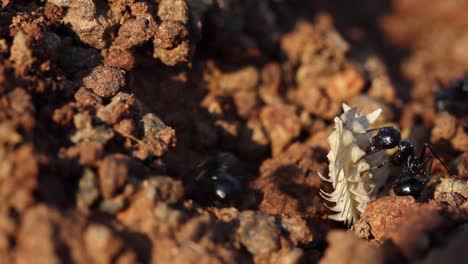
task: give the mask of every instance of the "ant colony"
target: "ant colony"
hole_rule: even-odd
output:
[[[395,182],[393,188],[396,195],[410,195],[416,198],[420,196],[431,176],[432,163],[434,158],[438,159],[448,172],[447,167],[434,152],[429,144],[425,144],[419,155],[415,155],[415,148],[409,140],[401,140],[401,135],[399,130],[393,127],[384,127],[377,129],[368,129],[375,121],[381,113],[381,108],[367,115],[357,114],[357,108],[352,108],[343,103],[344,113],[339,117],[334,117],[335,129],[328,138],[330,146],[330,151],[327,156],[329,160],[329,177],[319,174],[322,180],[332,183],[333,191],[329,194],[321,189],[321,194],[324,199],[335,204],[330,209],[337,213],[329,216],[331,220],[342,221],[348,225],[354,223],[364,211],[370,200],[374,198],[377,190],[385,184],[389,171],[385,165],[389,163],[401,168],[401,174]],[[396,152],[389,158],[385,158],[384,150],[397,148]],[[428,149],[431,155],[425,154]]]

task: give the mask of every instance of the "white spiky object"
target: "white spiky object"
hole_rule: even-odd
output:
[[[338,221],[342,221],[348,225],[353,223],[359,219],[361,213],[363,213],[368,203],[373,197],[376,189],[385,182],[387,175],[386,171],[369,171],[370,168],[379,162],[382,158],[383,153],[377,153],[365,158],[365,148],[370,142],[372,134],[367,131],[381,113],[381,109],[378,109],[371,113],[366,115],[357,112],[357,107],[352,108],[345,104],[343,104],[344,113],[339,117],[334,117],[335,129],[328,138],[331,149],[327,156],[329,160],[329,177],[320,176],[322,179],[331,183],[334,190],[330,194],[321,190],[321,194],[324,199],[335,204],[335,205],[329,208],[337,214],[329,215],[329,218]]]

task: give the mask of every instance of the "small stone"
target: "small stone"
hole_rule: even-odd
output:
[[[113,46],[118,47],[124,49],[129,49],[142,44],[149,40],[152,36],[154,34],[154,30],[151,30],[150,23],[149,19],[141,18],[133,19],[127,21],[123,24],[119,28],[118,34],[113,43]]]
[[[103,125],[94,127],[92,125],[91,117],[88,112],[82,112],[84,113],[79,113],[74,116],[73,119],[74,124],[77,130],[74,134],[70,136],[70,140],[75,144],[83,141],[93,141],[98,142],[104,144],[114,137],[114,133],[112,129],[108,127]]]
[[[102,49],[108,46],[111,41],[111,37],[115,27],[118,23],[117,17],[113,17],[117,14],[110,12],[106,15],[105,11],[98,15],[98,8],[95,3],[95,1],[89,0],[75,0],[70,3],[67,13],[63,19],[63,23],[74,31],[81,41],[97,49]]]
[[[240,214],[239,219],[240,223],[238,232],[239,232],[241,242],[247,249],[251,253],[255,255],[260,254],[267,254],[275,251],[279,249],[279,243],[280,231],[278,226],[276,225],[274,217],[260,212],[249,211],[245,211]]]
[[[224,73],[221,77],[219,81],[220,89],[224,92],[231,93],[237,90],[254,90],[258,83],[260,78],[258,70],[255,67],[249,66],[239,70],[227,73]]]
[[[29,41],[27,35],[21,31],[16,34],[13,40],[11,47],[11,53],[10,58],[15,64],[15,69],[16,73],[22,75],[26,73],[31,67],[35,60],[33,56],[32,51],[29,46]]]
[[[169,66],[173,66],[180,63],[187,63],[191,57],[193,53],[193,47],[188,41],[184,41],[179,45],[172,49],[165,49],[157,47],[156,43],[153,53],[153,57],[158,59],[164,64]]]
[[[154,44],[157,48],[166,49],[172,49],[176,47],[182,43],[182,42],[188,38],[189,34],[188,30],[185,25],[178,21],[171,20],[167,20],[162,22],[159,26],[156,34],[154,40]]]
[[[56,5],[62,7],[68,7],[70,4],[71,0],[47,0],[48,2]]]
[[[340,113],[341,109],[340,103],[334,101],[327,97],[322,90],[317,87],[300,86],[296,94],[296,101],[308,112],[323,118],[328,119],[332,119]]]
[[[187,4],[185,0],[163,0],[159,2],[159,4],[157,14],[160,19],[163,20],[168,20],[179,21],[185,24],[187,24],[189,19],[189,12]]]
[[[134,68],[135,64],[135,57],[134,53],[130,50],[127,50],[113,47],[108,50],[104,50],[103,52],[104,60],[104,65],[109,67],[118,68],[129,71],[130,70]]]
[[[461,125],[459,125],[456,130],[455,135],[450,142],[452,143],[453,148],[459,151],[466,152],[468,151],[468,134],[466,129]]]
[[[111,198],[119,189],[123,187],[127,180],[129,171],[128,164],[130,158],[124,155],[120,154],[112,154],[114,155],[109,155],[103,160],[99,166],[98,170],[100,186],[102,194],[104,198]]]
[[[88,76],[83,79],[83,83],[85,87],[94,91],[98,95],[102,97],[111,97],[115,95],[126,85],[125,76],[125,72],[121,70],[115,68],[103,66],[96,66]]]
[[[84,106],[91,106],[96,108],[102,105],[102,98],[93,92],[83,87],[81,87],[74,95],[76,102]]]
[[[123,244],[121,240],[113,236],[112,231],[107,227],[103,225],[97,224],[91,224],[86,230],[83,237],[86,249],[89,255],[98,263],[111,263],[114,258],[122,250]]]
[[[241,118],[248,119],[254,112],[254,111],[258,105],[257,93],[253,91],[239,91],[235,93],[234,92],[233,98],[236,105],[237,111],[237,112]]]
[[[160,202],[164,202],[170,204],[176,203],[183,197],[184,193],[183,187],[180,181],[177,181],[169,177],[163,176],[157,176],[149,179],[143,182],[142,186],[146,192],[147,197],[155,201]]]
[[[434,127],[432,128],[431,135],[431,142],[436,142],[442,139],[447,140],[451,139],[455,134],[457,126],[456,122],[456,118],[448,113],[449,112],[440,112],[442,113],[438,113],[434,122]]]
[[[295,137],[299,136],[301,128],[300,120],[296,112],[296,107],[291,105],[278,105],[276,106],[268,106],[263,108],[260,114],[260,118],[263,125],[272,143],[272,152],[273,156],[278,155]]]
[[[164,122],[155,115],[151,113],[149,113],[142,117],[140,122],[143,132],[143,139],[138,142],[137,148],[138,148],[134,154],[141,159],[145,159],[149,157],[150,154],[154,156],[160,157],[171,147],[175,145],[176,138],[175,137],[175,130],[168,126],[164,124]]]
[[[327,236],[327,240],[329,245],[325,252],[324,256],[320,261],[321,264],[333,264],[337,263],[344,264],[363,264],[386,263],[385,256],[383,249],[378,247],[373,246],[368,242],[360,239],[351,233],[343,231],[330,231]]]
[[[79,182],[77,197],[77,207],[86,210],[98,199],[99,195],[99,191],[97,182],[97,178],[94,172],[89,168],[85,168],[82,176]]]
[[[93,165],[103,156],[104,150],[103,145],[98,142],[88,141],[84,141],[76,144],[65,150],[64,153],[66,157],[70,159],[77,158],[80,165]]]
[[[126,202],[124,197],[120,195],[109,199],[104,200],[100,203],[99,210],[102,212],[112,215],[114,215],[120,211],[124,208]]]
[[[112,125],[118,122],[120,118],[129,114],[131,108],[135,103],[135,97],[133,94],[129,94],[120,92],[113,97],[110,103],[105,106],[98,109],[97,113],[97,117],[107,124]]]
[[[327,83],[326,90],[328,96],[334,101],[339,103],[347,101],[351,98],[359,94],[364,87],[364,79],[355,67],[348,66],[343,72],[336,73],[335,75],[331,76]]]
[[[465,199],[468,199],[468,181],[466,180],[450,178],[442,178],[439,183],[436,187],[434,193],[434,199],[439,199],[439,195],[440,196],[444,193],[458,193],[462,195]]]
[[[0,143],[1,145],[5,144],[5,143],[14,145],[22,141],[22,138],[21,134],[19,134],[11,123],[4,121],[0,123]]]
[[[286,214],[282,215],[281,216],[280,220],[281,222],[281,226],[287,230],[292,241],[296,244],[304,244],[304,245],[312,242],[313,240],[313,236],[310,229],[307,226],[307,224],[305,220],[299,217],[284,215]]]

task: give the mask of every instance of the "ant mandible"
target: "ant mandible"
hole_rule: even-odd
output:
[[[394,165],[402,168],[401,176],[397,179],[393,188],[394,191],[397,195],[402,196],[410,195],[416,198],[420,196],[431,176],[433,159],[435,158],[439,160],[448,172],[447,167],[441,159],[436,155],[431,146],[426,142],[419,155],[415,155],[415,147],[409,140],[401,140],[401,135],[398,129],[389,126],[376,129],[368,130],[368,132],[377,131],[376,135],[372,137],[371,142],[366,151],[365,157],[380,151],[393,148],[398,147],[397,151],[388,159],[373,167],[369,170],[373,170],[383,166],[389,162]],[[428,148],[430,152],[429,156],[425,155]],[[417,177],[419,175],[422,177]]]

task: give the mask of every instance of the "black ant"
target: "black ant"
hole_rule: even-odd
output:
[[[409,140],[401,140],[401,135],[399,130],[393,127],[381,127],[383,128],[368,130],[368,132],[377,131],[376,135],[372,139],[372,143],[368,148],[365,156],[384,150],[398,147],[397,151],[388,159],[370,169],[373,170],[381,167],[389,162],[394,165],[402,168],[401,176],[397,179],[393,188],[396,195],[403,196],[410,195],[416,198],[420,196],[431,176],[433,159],[435,158],[439,160],[448,172],[447,167],[439,157],[435,153],[430,145],[426,142],[419,155],[415,155],[415,147]],[[428,157],[426,154],[428,148],[431,154]]]
[[[213,204],[219,206],[227,205],[235,202],[242,189],[241,181],[237,175],[239,174],[237,170],[239,165],[239,161],[233,154],[227,153],[220,153],[213,157],[207,159],[202,162],[190,173],[189,188],[188,192],[194,199],[203,204]]]
[[[462,117],[468,110],[468,76],[463,77],[465,78],[454,80],[451,85],[446,89],[441,90],[442,85],[440,80],[437,89],[440,92],[436,95],[434,104],[437,112],[447,111],[448,112],[455,116]]]

